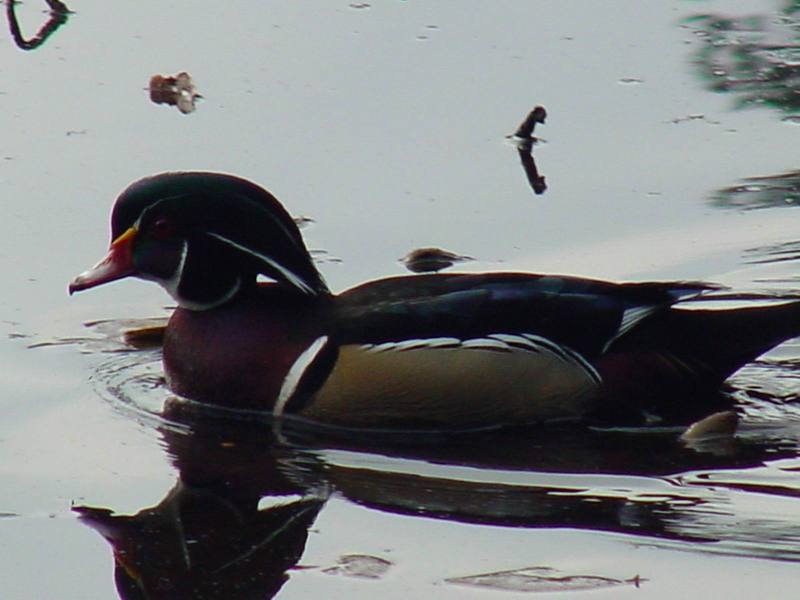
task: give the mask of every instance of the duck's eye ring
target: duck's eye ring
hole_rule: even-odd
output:
[[[159,240],[165,240],[174,237],[177,232],[177,229],[174,223],[166,217],[159,217],[150,226],[149,231],[152,237]]]

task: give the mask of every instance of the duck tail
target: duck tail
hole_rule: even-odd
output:
[[[665,420],[676,422],[688,422],[712,412],[732,407],[732,399],[719,391],[721,384],[743,366],[787,340],[800,335],[800,301],[796,300],[734,308],[697,308],[688,303],[668,310],[645,321],[618,340],[598,362],[598,370],[606,385],[606,395],[616,403],[620,411],[656,414]]]

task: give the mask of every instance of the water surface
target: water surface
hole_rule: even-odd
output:
[[[796,592],[800,537],[798,342],[789,342],[734,376],[731,384],[745,418],[736,438],[690,448],[677,441],[677,432],[529,431],[435,444],[362,444],[289,435],[274,440],[263,426],[186,422],[186,414],[159,415],[169,395],[162,387],[158,348],[137,350],[119,341],[123,329],[169,313],[164,292],[144,282],[120,282],[70,300],[67,281],[98,258],[107,244],[107,215],[115,195],[132,180],[158,171],[203,168],[235,173],[266,185],[296,215],[314,220],[302,230],[333,290],[405,269],[399,259],[418,247],[436,247],[473,258],[458,270],[521,269],[624,279],[707,279],[761,294],[796,290],[798,245],[797,10],[795,2],[612,2],[603,11],[580,2],[255,2],[80,2],[40,45],[35,35],[48,17],[46,3],[31,0],[14,8],[25,45],[8,30],[0,47],[0,197],[2,201],[0,268],[6,283],[0,306],[3,420],[0,424],[0,529],[0,587],[4,598],[112,598],[145,585],[166,597],[285,598],[523,597],[559,589],[574,597],[730,597],[787,597]],[[531,189],[510,136],[535,104],[548,108],[533,155],[548,190],[539,196]],[[153,75],[173,76],[187,71],[201,96],[193,113],[150,101],[147,85]]]

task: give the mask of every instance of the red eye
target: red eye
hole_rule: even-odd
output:
[[[164,240],[175,236],[177,229],[174,223],[165,217],[160,217],[153,222],[150,228],[150,232],[152,237],[159,240]]]

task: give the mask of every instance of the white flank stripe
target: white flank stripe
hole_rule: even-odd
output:
[[[495,333],[483,338],[472,338],[464,340],[448,337],[384,342],[379,344],[364,344],[360,346],[364,351],[374,353],[392,351],[405,351],[444,348],[461,348],[468,350],[502,351],[509,352],[518,351],[537,354],[545,352],[554,356],[567,364],[583,369],[592,380],[599,384],[602,383],[600,376],[591,364],[582,355],[567,347],[561,346],[546,338],[532,334],[513,334]]]
[[[461,344],[461,340],[456,338],[448,337],[444,337],[440,338],[432,338],[422,341],[426,342],[425,347],[439,348],[450,347],[456,346]]]
[[[562,351],[562,347],[556,344],[550,340],[546,338],[536,335],[527,333],[522,335],[524,338],[542,348],[548,349],[552,351],[558,353]]]
[[[294,273],[284,267],[269,257],[231,240],[214,232],[207,232],[208,235],[250,255],[255,257],[262,261],[280,273],[293,285],[305,293],[315,295],[316,292],[304,281]]]
[[[543,348],[543,346],[523,337],[523,336],[511,334],[491,334],[489,337],[503,342],[512,347],[519,349],[526,349],[535,352],[540,352]]]
[[[512,351],[513,349],[509,344],[499,340],[486,338],[477,338],[463,341],[461,345],[465,348],[492,350],[498,350],[508,352]]]
[[[386,342],[388,343],[375,344],[371,344],[362,346],[362,348],[369,352],[374,353],[382,352],[388,350],[393,349],[397,346],[395,342]]]
[[[328,336],[321,336],[314,341],[296,360],[290,368],[284,380],[277,400],[273,409],[273,414],[277,417],[281,416],[287,403],[295,393],[302,377],[306,370],[313,362],[328,341]]]
[[[376,344],[367,344],[361,345],[362,349],[368,352],[375,353],[387,351],[398,351],[420,349],[430,348],[457,347],[462,345],[462,341],[456,338],[450,337],[441,337],[439,338],[414,339],[399,341],[393,341]]]
[[[395,349],[400,350],[409,350],[421,348],[456,346],[460,345],[461,341],[456,338],[441,337],[443,338],[413,339],[395,343]]]
[[[591,378],[599,384],[602,383],[601,377],[590,363],[580,354],[565,346],[561,346],[545,338],[531,334],[522,334],[528,339],[540,344],[554,354],[558,356],[566,362],[579,365],[585,369]]]

